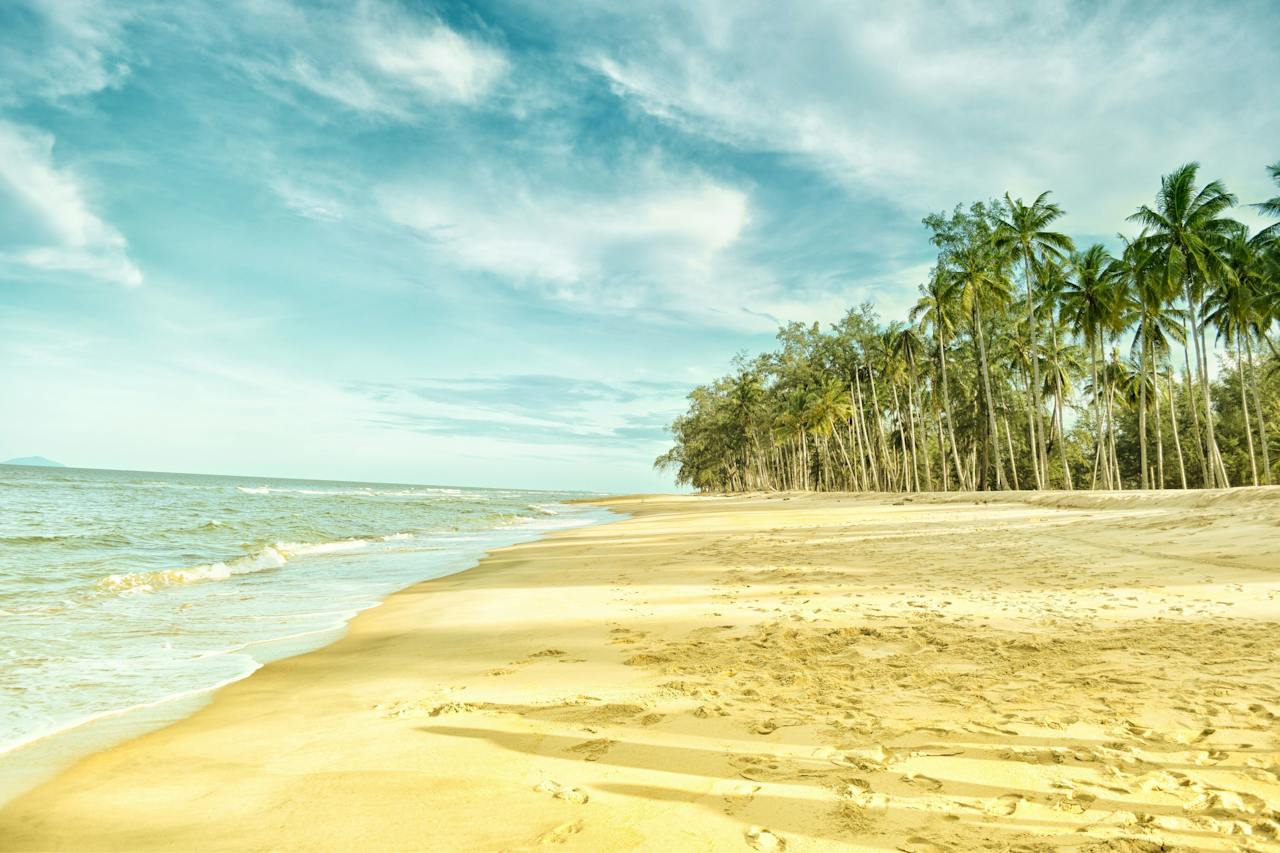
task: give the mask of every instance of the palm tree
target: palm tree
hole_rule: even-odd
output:
[[[1050,313],[1049,330],[1043,361],[1045,369],[1045,392],[1052,395],[1053,407],[1051,424],[1063,474],[1063,484],[1067,490],[1075,489],[1068,457],[1068,447],[1064,422],[1069,390],[1073,385],[1074,379],[1083,370],[1078,347],[1069,344],[1069,327],[1064,317]]]
[[[1262,212],[1271,216],[1280,218],[1280,195],[1254,205]],[[1280,238],[1280,222],[1276,222],[1261,231],[1256,236],[1265,240]],[[1280,160],[1278,162],[1267,167],[1273,181],[1280,187]]]
[[[1181,488],[1226,485],[1230,479],[1272,481],[1270,432],[1275,432],[1280,345],[1274,334],[1280,313],[1280,223],[1252,235],[1228,217],[1233,198],[1215,181],[1200,187],[1193,163],[1164,177],[1156,201],[1132,215],[1143,230],[1115,259],[1099,244],[1061,260],[1062,245],[1049,230],[1058,213],[1042,194],[1031,206],[1007,197],[925,217],[939,256],[906,325],[880,321],[869,304],[852,309],[826,333],[818,324],[788,323],[779,330],[776,352],[735,358],[730,374],[690,392],[687,411],[670,424],[675,443],[656,463],[701,490],[762,489],[931,489],[935,463],[945,491],[952,468],[961,488],[1074,487],[1086,446],[1092,444],[1094,488],[1166,487],[1166,440],[1171,438]],[[1208,329],[1227,345],[1233,368],[1221,382],[1210,382]],[[1183,392],[1169,360],[1176,343],[1184,351]],[[1082,408],[1082,422],[1068,435],[1067,410]],[[1218,389],[1239,395],[1241,417]],[[1280,198],[1256,206],[1280,214]],[[1014,284],[1029,289],[1025,313]],[[1197,453],[1183,455],[1183,434]],[[1236,466],[1228,471],[1218,441]],[[1269,169],[1280,182],[1280,162]]]
[[[997,260],[988,244],[971,242],[949,258],[959,287],[961,306],[969,312],[972,333],[977,345],[982,392],[987,420],[981,474],[976,488],[989,488],[988,474],[990,460],[994,460],[997,489],[1007,488],[998,442],[998,432],[983,317],[984,305],[989,308],[1002,307],[1009,299],[1008,281],[998,268]]]
[[[1163,177],[1155,208],[1144,205],[1128,219],[1141,225],[1150,232],[1143,238],[1159,257],[1160,272],[1171,289],[1181,290],[1187,303],[1187,315],[1194,344],[1205,419],[1206,484],[1210,487],[1229,485],[1216,440],[1200,302],[1209,283],[1220,277],[1232,275],[1220,252],[1222,245],[1239,224],[1223,215],[1237,200],[1217,181],[1211,181],[1198,189],[1195,185],[1199,164],[1192,162]]]
[[[1047,466],[1047,452],[1041,423],[1040,382],[1037,343],[1039,328],[1033,302],[1034,272],[1037,263],[1049,259],[1058,259],[1075,247],[1067,235],[1047,230],[1049,226],[1065,213],[1057,204],[1046,201],[1051,192],[1045,191],[1030,205],[1025,205],[1020,198],[1015,200],[1005,193],[1006,216],[997,221],[997,242],[1019,257],[1022,262],[1026,297],[1029,349],[1028,354],[1032,372],[1029,394],[1029,435],[1035,459],[1033,467],[1038,488],[1043,488]]]
[[[1099,380],[1100,358],[1107,331],[1117,313],[1115,303],[1117,294],[1116,279],[1110,269],[1114,261],[1101,244],[1093,244],[1085,252],[1074,254],[1071,259],[1069,276],[1062,293],[1063,311],[1073,332],[1081,337],[1089,351],[1095,431],[1094,475],[1091,488],[1096,488],[1098,468],[1103,460],[1104,422]],[[1108,489],[1113,488],[1110,464],[1104,466],[1104,483]]]
[[[1136,324],[1130,350],[1136,355],[1138,367],[1137,400],[1139,420],[1140,470],[1142,488],[1152,488],[1156,485],[1149,471],[1148,434],[1147,414],[1153,401],[1158,405],[1157,365],[1169,351],[1171,339],[1185,343],[1178,324],[1180,313],[1171,307],[1177,293],[1170,291],[1167,280],[1155,269],[1157,260],[1148,242],[1140,238],[1127,243],[1121,265],[1129,287],[1129,301]],[[1159,462],[1161,486],[1163,482],[1163,462],[1161,451]],[[1156,431],[1159,438],[1160,428],[1157,407]]]
[[[1259,296],[1264,285],[1262,266],[1256,254],[1256,246],[1248,239],[1247,230],[1242,226],[1230,237],[1225,249],[1232,275],[1220,277],[1208,294],[1205,303],[1206,321],[1214,325],[1219,339],[1236,345],[1237,369],[1240,388],[1240,399],[1253,485],[1260,485],[1247,397],[1246,354],[1252,363],[1250,338],[1259,325]],[[1261,406],[1254,409],[1260,425],[1264,460],[1264,478],[1269,485],[1269,455]]]
[[[891,344],[894,353],[900,361],[907,383],[908,404],[907,408],[910,437],[912,464],[912,472],[918,489],[919,483],[917,465],[917,428],[915,411],[924,411],[918,407],[917,382],[923,361],[923,344],[914,328],[905,326],[900,329],[895,330]],[[926,488],[932,490],[932,478],[927,447],[927,434],[923,441],[924,449],[919,455],[923,457]]]
[[[910,319],[918,323],[921,331],[927,334],[932,331],[937,346],[941,400],[946,419],[946,437],[949,441],[958,483],[964,489],[966,481],[955,436],[954,419],[951,408],[951,398],[948,378],[946,353],[949,340],[955,338],[960,286],[958,278],[940,265],[935,267],[928,283],[920,286],[921,297],[910,311]],[[945,448],[943,464],[945,485]]]
[[[755,476],[759,486],[766,489],[770,488],[770,481],[759,440],[757,425],[765,397],[765,391],[758,372],[742,366],[731,382],[728,392],[731,415],[742,445],[740,449],[742,469],[747,472],[753,463],[757,471]]]
[[[1125,384],[1125,399],[1138,413],[1140,489],[1150,488],[1148,459],[1147,402],[1146,393],[1148,386],[1144,379],[1147,363],[1148,348],[1141,319],[1144,302],[1159,301],[1159,290],[1150,286],[1153,276],[1149,275],[1152,254],[1148,246],[1140,241],[1127,241],[1122,238],[1126,245],[1119,259],[1111,268],[1118,287],[1116,308],[1125,314],[1114,323],[1117,332],[1129,326],[1132,317],[1139,317],[1138,333],[1130,347],[1131,358],[1137,348],[1137,358],[1134,377]]]

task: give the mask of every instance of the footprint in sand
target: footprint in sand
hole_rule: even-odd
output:
[[[756,794],[762,789],[762,785],[748,784],[739,784],[734,786],[731,792],[721,796],[724,804],[722,809],[723,813],[729,816],[733,816],[745,806],[751,803],[754,799]]]
[[[942,790],[943,784],[940,780],[918,773],[910,773],[901,777],[901,781],[915,785],[929,791],[936,792]]]
[[[582,831],[586,824],[581,820],[573,820],[559,825],[537,837],[537,844],[563,844],[572,836]]]
[[[571,747],[567,751],[580,755],[585,761],[596,761],[603,757],[617,742],[603,737],[583,742]]]
[[[589,796],[582,789],[570,786],[565,786],[553,780],[545,780],[534,787],[533,791],[551,794],[554,798],[580,805],[588,802]]]
[[[1000,816],[1008,816],[1014,814],[1023,798],[1020,794],[1006,794],[996,798],[990,806],[986,810],[988,814]]]
[[[748,846],[755,850],[764,852],[785,850],[787,841],[766,828],[755,826],[751,826],[744,833],[744,837]]]
[[[934,842],[926,838],[918,836],[913,836],[903,843],[894,848],[903,853],[947,853],[953,849],[949,846]]]

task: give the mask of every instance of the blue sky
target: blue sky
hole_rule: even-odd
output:
[[[619,3],[220,0],[116,3],[91,0],[10,1],[0,6],[0,455],[41,454],[83,466],[444,483],[614,490],[670,488],[650,466],[689,387],[724,372],[734,351],[767,349],[781,321],[830,321],[864,299],[900,317],[932,260],[921,217],[959,202],[1052,189],[1077,240],[1112,239],[1127,214],[1154,194],[1161,173],[1194,159],[1248,203],[1274,195],[1263,166],[1280,159],[1280,10],[1272,3],[758,3],[747,0]]]

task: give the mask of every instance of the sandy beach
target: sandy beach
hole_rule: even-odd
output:
[[[1280,488],[1195,493],[881,496],[630,497],[603,501],[630,518],[496,551],[474,570],[414,586],[354,620],[345,639],[318,651],[278,662],[219,692],[211,705],[184,721],[90,757],[0,810],[0,850],[902,850],[1119,851],[1280,850]]]

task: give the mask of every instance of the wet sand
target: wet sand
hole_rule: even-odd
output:
[[[185,721],[92,756],[0,810],[0,850],[902,850],[1118,851],[1280,850],[1280,488],[1204,493],[882,497],[810,496],[616,498],[605,503],[634,517],[497,551],[472,571],[414,586],[354,620],[347,637],[324,649],[269,665]]]

